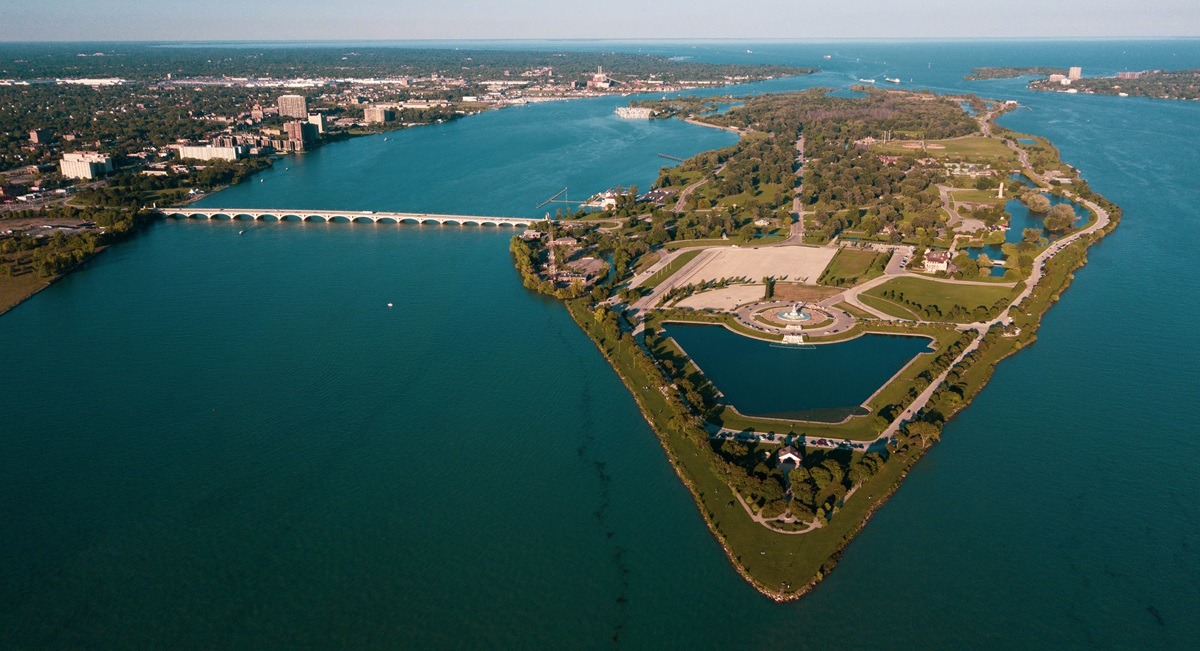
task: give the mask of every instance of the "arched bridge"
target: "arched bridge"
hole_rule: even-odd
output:
[[[239,220],[243,219],[285,221],[291,219],[300,221],[349,222],[436,224],[474,225],[481,226],[527,226],[534,222],[531,218],[392,212],[320,210],[220,208],[165,208],[157,211],[165,217]]]

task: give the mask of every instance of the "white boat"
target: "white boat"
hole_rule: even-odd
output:
[[[899,84],[901,83],[901,79],[897,78],[891,78],[885,77],[885,81],[895,84]]]
[[[392,302],[388,302],[387,305],[388,308],[392,308],[393,307],[393,303]]]
[[[243,230],[239,230],[239,235],[243,235],[245,231],[242,229]]]
[[[876,83],[876,79],[859,78],[858,81],[864,83],[868,83],[872,84]]]

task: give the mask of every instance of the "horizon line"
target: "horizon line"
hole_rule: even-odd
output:
[[[0,45],[88,44],[95,43],[145,44],[180,43],[338,43],[349,42],[372,43],[407,42],[505,42],[509,43],[532,42],[568,43],[573,42],[674,42],[687,43],[710,42],[809,43],[861,41],[895,42],[912,41],[1034,41],[1057,42],[1098,41],[1138,41],[1200,40],[1200,34],[1194,35],[1055,36],[851,36],[800,38],[753,37],[572,37],[551,38],[529,37],[418,37],[374,38],[304,38],[282,39],[259,38],[157,39],[138,40],[116,38],[89,40],[61,39],[25,40],[9,40],[0,38]]]

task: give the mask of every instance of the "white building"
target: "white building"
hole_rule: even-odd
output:
[[[112,157],[94,152],[75,152],[64,154],[60,164],[61,173],[67,178],[86,179],[92,179],[113,171]]]
[[[328,125],[326,115],[322,113],[309,114],[307,119],[308,123],[316,126],[319,134],[325,134]]]
[[[930,251],[925,253],[924,258],[924,270],[928,272],[945,272],[949,271],[950,255],[948,251]]]
[[[212,160],[225,160],[234,161],[248,154],[248,147],[244,146],[216,147],[210,145],[204,146],[193,146],[177,145],[172,147],[177,150],[179,159]]]
[[[1073,81],[1081,78],[1082,74],[1082,70],[1080,66],[1077,66],[1069,68],[1068,78]]]

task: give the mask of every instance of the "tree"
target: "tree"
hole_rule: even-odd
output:
[[[1035,191],[1031,191],[1022,195],[1021,201],[1032,211],[1039,214],[1048,212],[1051,208],[1050,200],[1043,195]]]
[[[772,298],[774,294],[774,289],[775,283],[774,279],[768,276],[763,278],[763,282],[765,286],[764,296],[764,300],[768,300]]]
[[[1069,230],[1073,225],[1076,217],[1075,212],[1072,206],[1068,204],[1059,204],[1052,207],[1044,222],[1046,229],[1052,232],[1063,232]]]

